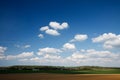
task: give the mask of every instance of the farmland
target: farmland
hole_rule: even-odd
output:
[[[0,67],[0,80],[103,80],[101,79],[106,80],[120,80],[120,68],[112,67],[107,67],[91,66],[85,66],[73,67],[69,67],[53,66],[27,66],[21,65],[23,66],[14,66],[4,67]]]
[[[46,73],[61,74],[120,74],[120,68],[112,67],[106,67],[92,66],[86,66],[72,67],[68,67],[54,66],[12,66],[8,67],[0,67],[0,74],[6,74],[13,73],[11,74],[16,73]]]
[[[28,73],[26,74],[0,74],[0,80],[103,80],[101,79],[106,80],[120,80],[120,74],[108,74],[110,75],[106,74],[55,74],[41,73]]]

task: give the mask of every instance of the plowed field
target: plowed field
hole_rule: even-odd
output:
[[[29,73],[27,74],[0,74],[0,80],[120,80],[120,74],[48,74],[44,73],[46,74],[36,73]]]

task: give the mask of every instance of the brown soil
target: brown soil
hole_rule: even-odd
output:
[[[36,73],[32,73],[30,74],[0,74],[0,80],[120,80],[120,74],[44,74]]]

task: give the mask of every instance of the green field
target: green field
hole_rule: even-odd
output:
[[[120,68],[115,68],[101,67],[92,67],[94,66],[90,67],[92,66],[77,67],[61,67],[47,66],[13,66],[6,69],[6,68],[0,70],[0,71],[1,74],[6,73],[4,74],[11,73],[48,73],[63,74],[120,74]],[[36,70],[31,70],[33,69],[38,69]]]
[[[120,74],[120,69],[113,69],[111,70],[82,70],[78,71],[70,70],[71,71],[67,70],[41,70],[37,71],[25,70],[12,70],[4,71],[0,71],[0,73],[56,73],[69,74]]]

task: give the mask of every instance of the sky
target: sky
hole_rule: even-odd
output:
[[[120,67],[120,1],[118,0],[0,0],[0,66],[23,65],[40,65],[61,66],[95,66]]]

